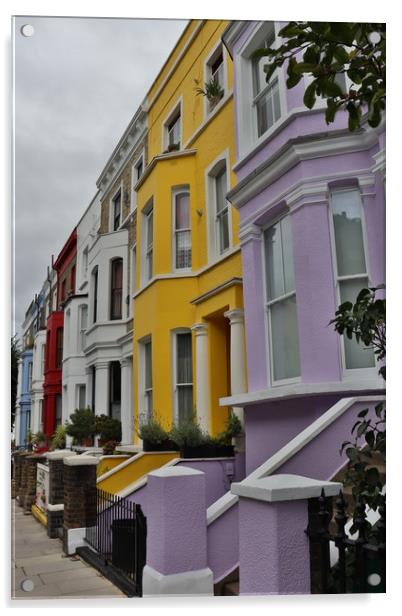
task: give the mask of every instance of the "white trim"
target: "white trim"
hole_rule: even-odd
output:
[[[137,206],[137,194],[134,188],[137,183],[142,176],[145,170],[145,148],[143,148],[140,153],[133,161],[131,167],[131,178],[130,201],[130,215],[134,212]],[[138,167],[141,160],[142,160],[142,164],[143,168],[140,178],[135,177],[137,173]]]
[[[337,306],[341,305],[340,288],[340,282],[344,281],[362,279],[367,279],[367,287],[369,287],[371,278],[369,269],[367,231],[366,232],[365,216],[362,193],[360,185],[345,187],[338,187],[331,189],[328,185],[328,220],[330,236],[331,254],[333,269],[333,280],[336,297]],[[366,272],[355,275],[338,276],[338,267],[332,204],[331,202],[333,193],[348,192],[357,191],[359,195],[359,203],[362,231],[363,248],[366,268]],[[375,377],[377,370],[375,363],[374,350],[373,353],[373,359],[374,365],[368,368],[346,369],[346,357],[344,336],[340,336],[339,343],[340,365],[342,372],[342,378],[345,380],[352,380],[369,376]]]
[[[55,451],[47,452],[45,455],[48,460],[58,460],[77,455],[75,451],[65,450],[53,450]]]
[[[156,275],[133,294],[132,299],[134,299],[142,293],[150,286],[154,283],[160,280],[183,278],[197,277],[204,273],[213,268],[226,259],[229,258],[241,250],[240,245],[236,245],[221,255],[215,260],[211,262],[199,269],[191,272],[160,274]]]
[[[65,537],[66,539],[66,549],[67,555],[71,555],[75,553],[77,547],[83,547],[87,546],[85,539],[87,528],[83,527],[83,528],[66,529]],[[91,527],[95,530],[97,527]]]
[[[180,133],[179,150],[172,150],[172,152],[179,151],[183,149],[183,95],[181,95],[171,107],[168,113],[164,118],[161,123],[162,131],[161,146],[161,153],[172,153],[166,151],[169,145],[168,130],[168,125],[177,114],[180,121]]]
[[[124,193],[123,186],[124,188],[123,180],[121,179],[119,187],[115,189],[112,195],[109,199],[109,223],[108,225],[109,233],[113,233],[120,230],[121,225],[123,218],[123,209]],[[119,225],[117,229],[114,229],[114,201],[120,191],[120,210]]]
[[[60,511],[64,511],[64,504],[55,504],[47,503],[46,506],[47,511],[51,512]]]
[[[212,161],[204,171],[205,191],[205,199],[207,234],[208,263],[225,256],[233,247],[232,211],[229,201],[227,201],[228,209],[229,245],[227,249],[220,253],[218,242],[218,234],[216,230],[216,175],[220,172],[225,164],[226,176],[227,193],[230,189],[230,157],[229,148],[226,148]]]
[[[246,484],[251,481],[265,477],[273,473],[315,438],[324,430],[346,412],[353,405],[360,402],[369,403],[380,402],[385,400],[385,396],[358,396],[356,397],[344,398],[338,401],[330,408],[277,452],[245,478],[242,483]],[[207,510],[207,525],[211,524],[229,509],[238,502],[238,496],[228,492],[210,506]]]
[[[97,465],[99,461],[98,458],[87,455],[88,456],[76,455],[78,456],[64,458],[63,463],[65,464],[63,465],[74,466],[81,466]]]
[[[176,196],[187,193],[189,202],[188,206],[189,208],[188,214],[189,220],[189,228],[180,231],[190,231],[190,237],[191,262],[192,264],[192,239],[191,216],[191,198],[190,187],[187,183],[182,185],[178,185],[171,188],[171,219],[172,223],[171,242],[171,268],[172,272],[192,272],[192,266],[183,268],[178,268],[176,265],[177,260],[176,247],[176,236],[178,232],[176,228]]]
[[[139,452],[137,455],[131,456],[128,459],[126,458],[119,464],[115,466],[115,467],[99,476],[96,480],[97,484],[101,482],[119,472],[124,468],[129,465],[133,462],[144,456],[144,452]],[[101,456],[100,460],[104,459],[104,456]],[[117,456],[113,456],[114,459]]]
[[[160,573],[149,565],[145,565],[143,572],[143,597],[157,597],[161,595],[168,596],[214,596],[214,584],[212,571],[207,567],[203,569],[188,571],[166,575]]]
[[[342,488],[342,483],[328,481],[324,481],[292,474],[279,474],[273,476],[250,480],[231,484],[231,493],[241,497],[270,503],[287,501],[302,500],[321,497],[320,496],[323,489],[326,497],[338,495]]]
[[[177,343],[177,336],[181,334],[186,334],[190,336],[191,344],[191,357],[192,379],[191,385],[192,389],[192,408],[194,404],[194,378],[193,355],[193,340],[191,330],[191,328],[178,328],[171,330],[171,347],[172,359],[171,364],[172,376],[171,381],[172,389],[173,411],[173,422],[177,424],[179,420],[178,409],[178,389],[177,376],[178,372],[177,367],[177,354],[178,350]],[[190,383],[186,384],[179,384],[184,385],[190,386]]]

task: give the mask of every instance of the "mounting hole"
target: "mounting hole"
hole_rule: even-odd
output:
[[[33,590],[34,588],[34,583],[32,580],[28,579],[24,579],[21,583],[21,589],[26,592],[29,592]]]
[[[375,573],[368,575],[367,581],[369,585],[374,587],[378,586],[381,582],[381,577],[379,574]]]
[[[30,24],[26,24],[21,27],[21,34],[26,37],[32,37],[34,34],[34,27]]]

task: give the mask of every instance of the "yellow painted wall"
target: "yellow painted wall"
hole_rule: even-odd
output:
[[[212,51],[219,42],[228,22],[212,20],[205,21],[191,43],[190,38],[202,22],[195,20],[189,24],[147,95],[148,107],[148,166],[137,191],[137,246],[136,295],[134,301],[135,322],[133,340],[134,392],[134,425],[138,427],[138,415],[143,410],[139,401],[138,351],[142,341],[151,335],[152,342],[153,411],[167,429],[173,420],[173,399],[172,368],[173,356],[172,333],[176,328],[191,328],[194,324],[205,321],[210,325],[209,345],[211,402],[211,433],[215,434],[223,430],[228,410],[219,407],[218,398],[230,394],[230,374],[228,320],[222,315],[226,310],[243,307],[241,286],[231,286],[200,302],[192,303],[196,298],[235,278],[241,278],[241,258],[238,243],[238,212],[231,207],[231,249],[214,264],[208,251],[206,169],[226,152],[229,158],[227,170],[231,188],[236,184],[236,178],[231,169],[235,161],[234,103],[231,94],[233,74],[232,61],[223,46],[227,78],[225,96],[220,108],[206,115],[204,97],[195,95],[195,78],[204,86],[204,66]],[[172,261],[172,187],[188,186],[190,191],[190,218],[192,245],[192,276],[175,273]],[[143,258],[144,224],[143,209],[153,198],[154,233],[153,238],[153,280],[142,287],[141,262]],[[182,103],[182,151],[163,155],[163,125],[171,111],[180,99]],[[195,366],[195,341],[193,335],[193,360],[194,404],[196,407]],[[179,57],[183,48],[186,52],[180,61]]]
[[[131,463],[127,464],[124,463],[116,467],[108,477],[102,480],[97,481],[97,488],[113,494],[117,493],[153,470],[159,468],[168,462],[181,456],[178,452],[143,452],[133,457]]]
[[[105,456],[100,459],[96,469],[96,473],[98,478],[105,473],[119,465],[126,460],[130,458],[130,455],[124,456],[121,455],[117,456]]]

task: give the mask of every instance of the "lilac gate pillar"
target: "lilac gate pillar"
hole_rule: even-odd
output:
[[[206,490],[204,473],[193,469],[178,466],[163,468],[152,472],[148,475],[147,528],[147,563],[143,572],[143,596],[170,595],[178,596],[187,595],[213,595],[213,574],[207,566]]]
[[[275,475],[269,477],[232,484],[231,492],[239,496],[239,550],[240,572],[240,595],[296,594],[310,594],[310,569],[309,542],[305,533],[308,523],[308,499],[320,496],[323,487],[326,496],[333,496],[339,493],[342,483],[326,482],[294,475]]]

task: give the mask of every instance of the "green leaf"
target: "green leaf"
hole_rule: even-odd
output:
[[[328,98],[327,101],[327,107],[325,115],[326,123],[329,124],[333,122],[337,111],[339,106],[335,103],[333,98]]]
[[[304,63],[316,65],[319,63],[320,59],[320,50],[318,46],[316,45],[312,45],[308,47],[304,53],[303,57]]]
[[[303,100],[305,106],[311,109],[313,108],[316,101],[316,97],[315,95],[316,89],[316,85],[314,81],[306,88],[306,89]]]
[[[368,445],[372,448],[374,445],[375,437],[374,432],[370,431],[365,434],[365,439]]]
[[[346,455],[353,463],[357,458],[358,454],[358,450],[356,448],[352,447],[346,449]]]
[[[368,414],[368,410],[370,409],[365,409],[361,411],[360,411],[357,416],[363,418]]]
[[[342,64],[348,63],[349,61],[349,55],[345,48],[339,45],[335,48],[334,52],[334,56],[337,61]]]

